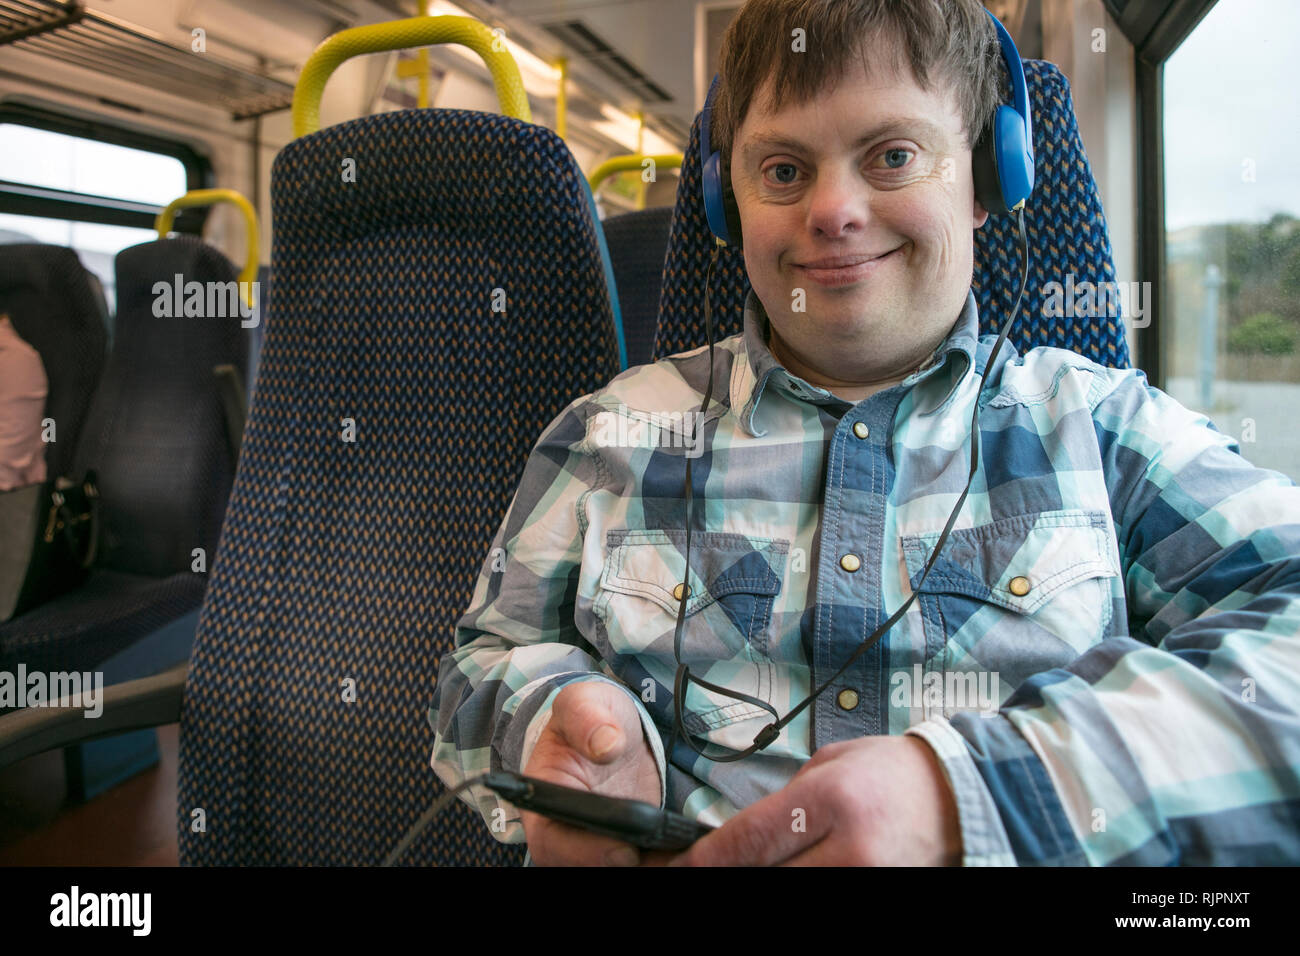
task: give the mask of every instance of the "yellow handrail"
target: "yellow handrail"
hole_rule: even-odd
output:
[[[356,55],[444,43],[459,43],[469,47],[481,56],[491,73],[498,99],[504,115],[531,122],[531,113],[517,64],[497,35],[482,21],[459,16],[417,17],[347,29],[330,36],[319,45],[305,64],[295,88],[292,111],[295,139],[320,129],[320,102],[328,78],[342,62]]]
[[[680,168],[683,161],[683,155],[678,153],[645,156],[637,154],[613,157],[600,164],[588,178],[593,194],[603,180],[616,173],[642,169],[645,159],[651,159],[656,167]]]
[[[560,57],[556,63],[559,73],[557,86],[556,109],[556,133],[561,139],[565,139],[567,135],[567,95],[568,73],[568,62],[567,58]]]
[[[156,218],[155,226],[160,238],[165,238],[172,228],[177,209],[209,205],[222,201],[228,201],[236,205],[244,215],[247,227],[247,253],[245,266],[238,276],[239,283],[252,283],[256,278],[259,265],[259,237],[256,213],[251,204],[243,195],[233,189],[202,189],[189,192],[167,204]],[[246,300],[251,305],[251,285],[240,285],[245,291]]]

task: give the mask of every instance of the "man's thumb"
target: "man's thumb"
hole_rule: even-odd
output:
[[[586,757],[597,762],[604,762],[617,756],[626,747],[625,734],[619,725],[620,721],[603,689],[589,684],[585,686],[575,685],[564,701],[557,698],[556,707],[562,720],[564,736],[569,745]]]

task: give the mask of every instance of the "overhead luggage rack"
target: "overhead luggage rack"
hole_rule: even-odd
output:
[[[81,67],[143,84],[228,110],[234,119],[246,119],[287,108],[292,104],[293,85],[218,58],[211,53],[199,53],[117,18],[85,8],[83,3],[54,0],[0,0],[0,47],[9,45]]]

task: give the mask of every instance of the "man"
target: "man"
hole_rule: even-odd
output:
[[[967,479],[970,417],[994,337],[980,339],[971,284],[973,231],[988,217],[974,197],[970,149],[997,101],[996,39],[975,0],[899,4],[873,0],[750,0],[725,37],[715,132],[735,192],[751,286],[743,333],[716,345],[714,402],[698,424],[704,447],[663,440],[672,423],[700,408],[710,368],[704,348],[630,371],[566,409],[540,438],[438,679],[433,766],[448,784],[499,767],[606,794],[641,798],[722,827],[671,862],[713,864],[1217,863],[1300,859],[1292,808],[1300,764],[1295,728],[1300,639],[1300,492],[1284,476],[1250,467],[1230,440],[1129,370],[1110,370],[1061,349],[1000,350],[981,399],[981,467],[944,550],[921,588],[921,572]],[[673,736],[674,623],[685,598],[682,658],[696,676],[787,712],[834,672],[920,586],[906,615],[765,749],[739,762],[708,761]],[[474,801],[499,839],[526,840],[537,863],[662,863],[666,858],[534,816],[477,791]],[[685,694],[685,732],[716,750],[742,751],[771,718],[767,710],[696,685]],[[692,458],[695,495],[705,493],[684,567],[683,465]],[[790,49],[795,28],[805,33],[806,53]]]

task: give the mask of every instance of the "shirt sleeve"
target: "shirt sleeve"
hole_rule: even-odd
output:
[[[1280,473],[1255,467],[1241,457],[1238,445],[1208,420],[1150,386],[1139,370],[1099,370],[1094,385],[1093,420],[1119,546],[1130,634],[1105,640],[1064,668],[1043,672],[1021,685],[992,720],[961,712],[950,717],[996,806],[1017,862],[1025,864],[1154,865],[1250,865],[1300,862],[1300,636],[1300,487]]]
[[[493,541],[478,578],[470,607],[456,625],[453,650],[443,656],[428,718],[436,733],[431,766],[448,787],[490,770],[522,771],[549,717],[552,700],[564,686],[578,681],[603,680],[623,689],[636,704],[644,734],[659,767],[663,805],[665,764],[661,737],[639,698],[600,665],[600,656],[575,626],[574,614],[583,546],[583,500],[601,485],[600,461],[586,447],[586,397],[573,403],[551,423],[533,448],[511,506]],[[461,798],[481,812],[494,838],[506,843],[521,843],[525,837],[516,808],[484,788],[472,786]]]
[[[908,728],[904,733],[920,737],[933,749],[954,796],[962,845],[961,866],[1015,866],[1017,862],[1002,824],[998,809],[976,767],[963,738],[944,717],[934,717]]]

